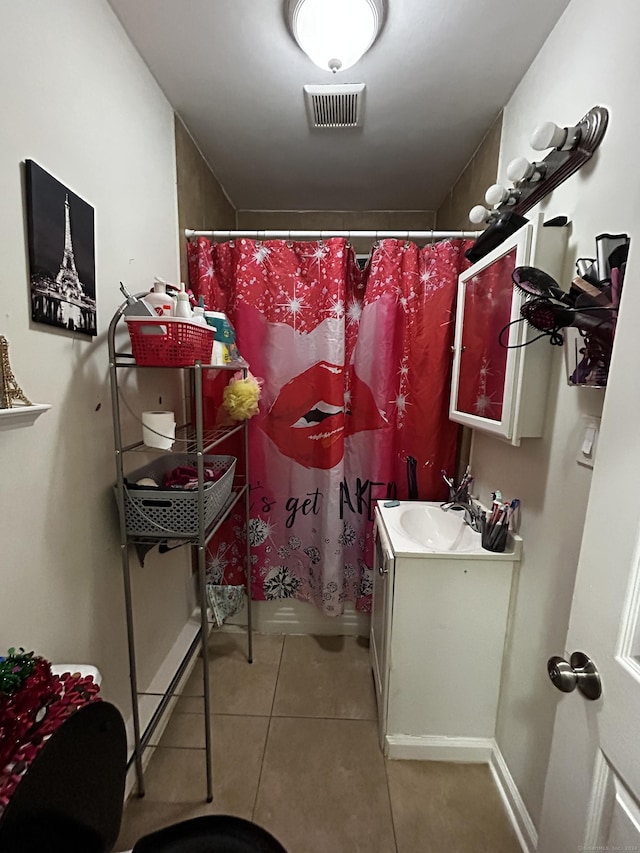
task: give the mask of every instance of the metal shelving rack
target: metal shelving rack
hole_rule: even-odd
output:
[[[222,366],[197,363],[189,367],[156,367],[136,365],[132,353],[117,352],[115,341],[116,329],[126,307],[124,302],[112,318],[108,332],[108,343],[117,483],[116,488],[120,533],[120,543],[124,585],[134,736],[134,751],[127,765],[135,764],[139,797],[144,796],[145,787],[142,757],[144,751],[151,743],[155,731],[195,655],[200,651],[202,657],[204,708],[207,802],[213,801],[211,714],[208,641],[209,627],[206,587],[206,549],[209,542],[237,504],[243,499],[245,503],[247,634],[247,659],[250,664],[253,659],[251,599],[251,554],[249,536],[249,457],[248,420],[236,426],[205,431],[203,424],[203,370],[242,371],[245,379],[249,371],[246,362]],[[154,537],[129,534],[126,526],[124,496],[125,485],[124,460],[126,454],[137,451],[153,452],[140,441],[123,445],[122,440],[118,375],[121,369],[149,370],[170,369],[183,371],[189,386],[189,394],[195,402],[195,424],[188,423],[176,428],[176,441],[185,453],[194,453],[197,458],[198,484],[198,535],[179,536],[160,532]],[[140,692],[138,686],[129,546],[133,544],[153,545],[168,538],[192,543],[197,552],[197,597],[200,614],[200,627],[174,673],[166,690],[161,693]],[[244,441],[244,474],[236,474],[231,495],[225,506],[211,524],[206,525],[203,495],[204,483],[204,456],[222,442],[242,430]],[[141,729],[139,699],[146,695],[157,696],[158,703],[145,727]]]

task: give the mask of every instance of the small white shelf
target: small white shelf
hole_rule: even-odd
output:
[[[51,408],[51,404],[35,404],[28,406],[24,405],[0,409],[0,430],[19,428],[27,426],[31,426],[40,415]]]

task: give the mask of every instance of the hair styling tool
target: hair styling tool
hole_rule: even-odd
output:
[[[580,276],[573,279],[570,291],[574,296],[575,300],[575,307],[583,307],[587,304],[591,303],[595,306],[601,306],[607,308],[612,307],[609,292],[609,288],[602,289],[592,284]],[[577,304],[580,300],[580,305]]]
[[[570,306],[574,306],[574,299],[572,295],[564,291],[553,278],[543,271],[535,267],[521,266],[515,268],[512,274],[512,280],[516,288],[526,295],[530,295],[551,298]]]
[[[611,270],[615,268],[621,268],[627,263],[630,246],[630,239],[628,238],[624,244],[617,247],[613,250],[609,256],[609,265]]]
[[[627,234],[619,234],[615,235],[607,234],[601,234],[596,237],[597,264],[599,281],[602,282],[610,280],[611,270],[611,265],[610,259],[614,251],[622,247],[628,246],[629,238]]]
[[[630,241],[624,245],[616,248],[609,257],[609,261],[611,269],[611,300],[615,309],[619,306],[621,292],[625,274],[630,245]]]
[[[606,319],[591,315],[585,310],[574,310],[557,305],[546,299],[540,298],[524,301],[520,311],[522,317],[536,330],[551,333],[557,332],[561,328],[572,326],[577,327],[585,331],[600,333],[604,335],[613,331],[613,324],[610,316]]]
[[[579,276],[580,276],[594,286],[599,286],[599,279],[597,265],[595,259],[579,259],[576,263],[576,270]]]
[[[596,259],[579,258],[576,262],[576,271],[579,277],[583,277],[587,274],[590,268],[594,263]]]
[[[626,261],[620,268],[614,267],[611,271],[611,301],[614,308],[617,311],[619,304],[623,278],[624,278],[624,273],[626,269]]]
[[[606,304],[600,305],[594,301],[592,297],[587,294],[582,294],[578,296],[574,307],[576,311],[589,313],[590,316],[599,318],[604,321],[608,320],[615,316],[615,310],[611,298],[611,289],[608,285],[603,292],[608,300]]]
[[[615,317],[615,309],[589,305],[571,309],[553,302],[545,297],[537,297],[524,302],[520,309],[521,317],[506,324],[501,330],[498,336],[498,344],[506,349],[522,348],[548,336],[550,345],[561,346],[565,342],[560,330],[571,325],[586,333],[587,329],[595,338],[601,338],[603,346],[607,341],[610,347]],[[505,343],[504,337],[511,327],[522,322],[526,322],[541,334],[517,344]]]
[[[509,332],[510,328],[515,325],[528,322],[524,317],[520,317],[506,324],[501,330],[498,336],[498,342],[500,346],[506,349],[518,349],[529,345],[545,337],[549,337],[551,345],[563,345],[563,336],[558,333],[551,333],[546,331],[542,332],[537,336],[526,340],[520,343],[514,344],[505,343],[504,338],[505,333]]]

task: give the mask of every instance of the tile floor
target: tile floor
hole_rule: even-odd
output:
[[[505,814],[487,766],[384,760],[378,745],[375,700],[366,640],[350,637],[256,635],[254,639],[254,664],[247,664],[245,635],[218,631],[211,638],[211,661],[214,803],[205,803],[204,751],[195,748],[203,746],[202,700],[196,698],[202,678],[197,667],[147,768],[147,796],[128,800],[116,851],[130,848],[140,836],[163,826],[203,814],[226,813],[252,820],[270,831],[290,853],[519,853],[520,847]]]

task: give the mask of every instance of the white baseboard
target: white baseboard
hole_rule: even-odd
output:
[[[524,853],[535,853],[538,841],[538,834],[515,782],[509,770],[505,760],[498,746],[495,744],[489,764],[495,782],[501,796],[511,823]]]
[[[336,617],[326,616],[314,605],[305,601],[288,600],[284,601],[252,601],[253,629],[259,633],[332,635],[369,637],[370,614],[356,612],[354,604],[346,603],[343,615]],[[246,626],[247,622],[246,604],[242,611],[225,622],[225,627]]]
[[[473,763],[489,763],[493,752],[494,742],[492,738],[480,738],[428,736],[388,735],[385,738],[385,756],[390,759],[419,760]]]

